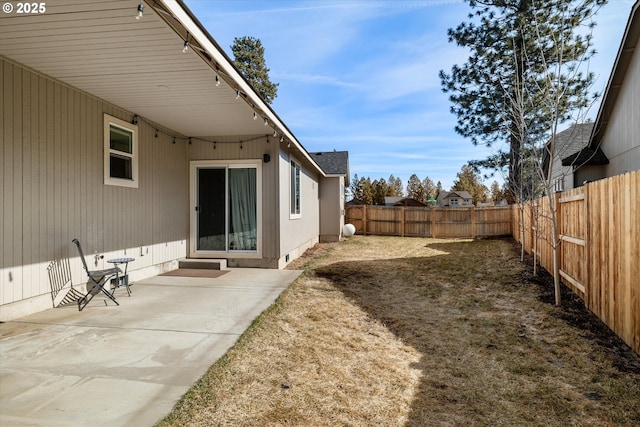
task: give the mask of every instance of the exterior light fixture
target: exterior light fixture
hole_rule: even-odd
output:
[[[137,8],[137,13],[135,17],[136,20],[141,20],[143,17],[144,10],[144,6],[141,0]]]
[[[182,51],[183,53],[187,53],[189,49],[189,33],[187,33],[187,36],[184,42],[183,48]]]

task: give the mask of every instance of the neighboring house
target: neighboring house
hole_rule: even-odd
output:
[[[230,266],[282,268],[320,240],[321,227],[328,227],[321,207],[326,203],[338,206],[336,184],[342,179],[324,171],[277,115],[247,83],[218,44],[180,0],[144,1],[144,18],[135,20],[139,0],[87,2],[47,3],[44,15],[3,14],[0,26],[0,50],[2,174],[0,220],[2,231],[0,278],[0,322],[52,307],[46,267],[51,260],[70,256],[75,284],[86,281],[72,238],[79,238],[91,267],[98,269],[110,266],[104,260],[125,255],[136,258],[128,267],[134,281],[176,268],[178,258],[225,258]],[[341,229],[340,215],[333,208],[331,234]]]
[[[573,169],[573,181],[576,187],[588,182],[622,174],[640,169],[640,54],[638,50],[638,42],[640,38],[640,1],[636,1],[633,6],[603,97],[588,145],[580,151],[562,158],[562,165]]]
[[[558,133],[555,138],[555,145],[553,163],[549,163],[547,151],[545,151],[545,156],[544,167],[546,174],[550,165],[552,169],[551,176],[551,189],[555,192],[559,192],[572,189],[581,184],[574,184],[574,169],[581,167],[581,163],[568,164],[568,165],[563,164],[563,159],[576,154],[588,146],[594,124],[594,122],[587,123],[575,124],[563,131]],[[601,150],[597,148],[594,152],[589,161],[593,163],[603,164],[609,162]]]
[[[338,241],[342,235],[344,223],[345,190],[349,185],[349,164],[347,151],[334,151],[332,152],[321,152],[311,153],[311,156],[322,169],[326,175],[321,178],[320,187],[320,196],[323,201],[320,205],[320,233],[319,238],[321,242],[327,242]]]
[[[473,206],[472,197],[470,193],[466,191],[442,191],[438,194],[437,201],[437,205],[440,207],[466,207]]]

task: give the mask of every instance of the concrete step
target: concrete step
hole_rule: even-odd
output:
[[[227,259],[200,259],[184,258],[179,260],[179,268],[192,269],[203,269],[226,270],[227,268]]]

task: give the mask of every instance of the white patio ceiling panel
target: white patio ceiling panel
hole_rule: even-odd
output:
[[[61,0],[46,3],[47,11],[43,14],[32,15],[4,14],[0,22],[0,53],[16,61],[176,131],[186,136],[200,136],[268,134],[273,132],[273,127],[264,127],[262,118],[252,121],[253,108],[241,99],[236,99],[236,89],[223,81],[219,87],[215,86],[215,71],[191,49],[186,54],[182,52],[183,39],[147,5],[142,21],[134,18],[139,1],[133,0],[114,1],[94,0]]]

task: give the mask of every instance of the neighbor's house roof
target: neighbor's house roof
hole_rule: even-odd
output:
[[[144,17],[139,20],[134,19],[140,0],[115,0],[109,1],[78,0],[71,2],[48,2],[46,13],[36,15],[4,14],[0,22],[0,54],[18,64],[82,90],[153,123],[170,129],[185,137],[201,137],[263,135],[275,142],[282,137],[323,176],[324,173],[272,108],[257,94],[234,66],[233,62],[181,0],[148,0],[144,2]],[[185,40],[190,41],[187,53],[182,52]]]
[[[639,41],[640,37],[640,0],[637,0],[632,7],[631,12],[625,30],[613,67],[612,72],[609,78],[597,116],[593,133],[589,145],[589,149],[593,150],[597,150],[600,145],[622,86],[624,79]]]
[[[392,206],[407,206],[412,207],[410,206],[418,207],[422,207],[427,206],[427,205],[415,199],[411,198],[401,198],[401,199],[392,204]]]
[[[594,126],[594,122],[575,124],[563,131],[557,134],[555,140],[556,152],[560,154],[562,166],[581,166],[585,164],[607,164],[608,160],[605,154],[598,148],[594,150],[588,148]]]
[[[441,197],[443,198],[458,197],[465,199],[472,199],[472,197],[470,193],[466,191],[452,191],[448,192],[444,192],[445,194]]]

